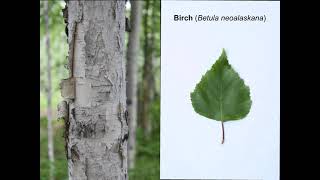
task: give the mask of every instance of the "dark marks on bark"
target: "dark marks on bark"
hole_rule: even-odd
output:
[[[69,154],[68,156],[68,149],[69,137],[69,133],[70,123],[69,118],[67,118],[63,121],[65,122],[65,127],[64,131],[63,136],[65,140],[65,145],[64,145],[66,157],[68,158]]]
[[[117,5],[117,1],[112,1],[111,5],[112,9],[111,7],[112,15],[112,16],[115,20],[116,18],[116,11]]]
[[[65,8],[62,9],[64,21],[66,25],[65,30],[65,32],[68,39],[68,5],[67,1],[65,1],[66,3]]]
[[[87,180],[89,180],[89,165],[88,158],[85,158],[85,175],[87,178]]]
[[[80,160],[79,150],[78,149],[76,145],[73,145],[71,148],[71,152],[70,150],[71,154],[71,159],[74,164],[75,162]]]
[[[79,10],[76,12],[78,12],[77,17],[76,23],[77,22],[79,23],[82,22],[83,18],[83,2],[82,1],[78,1],[78,6]]]
[[[126,122],[127,126],[128,125],[129,119],[129,113],[126,109],[124,115]]]
[[[117,43],[118,41],[117,46],[119,49],[122,49],[122,42],[121,44],[122,41],[119,35],[115,36],[117,37]]]
[[[84,121],[76,122],[76,126],[75,129],[76,133],[76,137],[80,139],[85,138],[98,139],[103,138],[106,133],[107,129],[105,123],[106,125],[106,120],[100,120],[96,121],[94,120],[90,120],[88,121]]]
[[[119,147],[119,151],[118,151],[120,156],[121,162],[121,167],[124,172],[122,173],[127,174],[126,168],[127,156],[126,151],[127,147],[128,131],[128,123],[126,119],[127,114],[125,108],[125,106],[121,103],[119,101],[118,108],[118,120],[120,121],[121,125],[121,135],[119,139],[118,138]]]
[[[67,159],[69,156],[68,150],[69,138],[70,122],[69,116],[64,119],[64,123],[65,129],[64,127],[63,137],[65,140],[64,149],[65,147],[65,152]],[[67,110],[69,115],[69,105],[67,105]],[[72,111],[73,110],[75,109],[71,109],[71,113]]]
[[[72,130],[77,138],[80,139],[85,138],[98,139],[103,138],[108,130],[108,128],[106,125],[106,115],[97,113],[98,112],[100,108],[85,108],[81,107],[83,108],[78,108],[75,110],[75,114],[77,121],[76,119],[74,127]]]

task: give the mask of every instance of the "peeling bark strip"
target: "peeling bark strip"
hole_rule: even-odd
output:
[[[68,108],[68,118],[66,118],[66,130],[65,134],[66,140],[69,175],[69,179],[76,180],[86,180],[90,179],[105,180],[127,180],[127,148],[128,128],[126,108],[126,92],[125,73],[124,48],[125,18],[125,1],[112,1],[66,1],[66,7],[63,12],[67,27],[66,29],[68,37],[69,47],[69,56],[68,61],[70,73],[70,78],[62,81],[61,86],[62,95],[67,103],[60,106]]]
[[[75,82],[74,78],[68,78],[70,79],[65,79],[61,81],[60,85],[61,93],[62,97],[66,99],[74,99],[75,97]]]

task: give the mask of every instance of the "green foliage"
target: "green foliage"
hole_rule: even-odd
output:
[[[150,139],[146,139],[144,135],[143,129],[139,127],[137,129],[137,152],[136,157],[135,168],[129,171],[129,180],[160,180],[160,98],[158,97],[152,102],[151,114],[153,129]]]
[[[153,127],[152,128],[155,133],[160,133],[160,95],[157,94],[152,103],[151,110],[151,117],[153,124],[152,123]]]
[[[225,50],[223,50],[222,54],[209,71],[208,70],[201,80],[196,86],[195,90],[191,94],[191,99],[194,110],[199,114],[208,118],[213,119],[219,121],[225,121],[238,120],[243,118],[249,113],[251,106],[252,102],[250,96],[250,92],[249,87],[245,85],[243,79],[240,78],[238,74],[231,66],[228,61],[227,56]]]
[[[52,105],[55,109],[59,101],[61,101],[61,97],[59,88],[59,84],[60,80],[68,76],[68,71],[63,67],[67,62],[67,50],[68,52],[67,38],[65,32],[65,26],[64,21],[62,15],[62,9],[64,6],[64,1],[48,1],[49,5],[49,32],[50,42],[51,64],[52,90]],[[46,47],[46,36],[45,32],[44,11],[43,5],[45,1],[40,1],[40,105],[41,109],[45,109],[47,102],[46,96],[47,78],[47,61],[48,59]]]
[[[61,9],[65,6],[65,2],[62,0],[58,1],[48,1],[49,15],[49,29],[55,28],[58,24],[64,25],[64,21],[61,22],[62,14],[62,13]],[[40,1],[40,36],[43,36],[45,32],[45,14],[44,1]]]
[[[138,127],[137,132],[137,152],[136,157],[135,168],[131,170],[129,170],[129,179],[132,180],[159,180],[160,178],[160,133],[158,132],[154,132],[151,136],[149,140],[146,140],[144,137],[143,129]]]
[[[64,147],[64,138],[62,137],[63,133],[63,121],[53,121],[54,149],[55,163],[54,161],[55,170],[54,175],[56,180],[57,179],[62,180],[66,180],[68,179],[67,162]],[[47,119],[45,118],[41,118],[40,121],[40,179],[43,180],[49,180],[50,164],[48,157],[48,149],[47,128]]]

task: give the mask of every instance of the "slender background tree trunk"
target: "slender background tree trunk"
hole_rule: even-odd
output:
[[[149,138],[152,130],[152,126],[150,118],[151,100],[152,102],[153,92],[154,88],[152,87],[153,85],[153,65],[154,37],[154,33],[150,32],[151,29],[152,31],[152,23],[150,22],[151,16],[152,18],[153,13],[150,14],[149,12],[153,8],[149,5],[152,5],[150,0],[146,0],[146,13],[144,16],[144,37],[145,35],[144,44],[144,58],[142,87],[143,101],[141,113],[142,113],[141,118],[142,126],[144,130],[144,134],[147,139]]]
[[[52,92],[51,81],[51,62],[50,43],[49,23],[49,8],[48,1],[44,1],[45,11],[45,21],[46,41],[47,61],[47,76],[48,80],[47,89],[47,110],[48,130],[48,154],[50,165],[50,170],[49,175],[50,180],[54,180],[54,150],[53,139],[52,120],[52,95],[51,90]]]
[[[156,60],[155,51],[156,51],[155,46],[155,41],[156,27],[157,29],[156,22],[156,4],[155,6],[156,2],[154,1],[153,0],[151,20],[151,28],[150,43],[149,47],[150,55],[150,66],[151,72],[147,75],[150,76],[146,79],[148,79],[149,93],[149,98],[151,102],[152,100],[153,102],[156,91],[155,82],[155,74],[154,61]]]
[[[129,37],[127,55],[127,105],[129,116],[129,129],[128,152],[128,162],[129,168],[133,168],[134,166],[136,147],[135,148],[136,140],[137,114],[137,73],[138,75],[137,66],[137,62],[140,44],[139,41],[140,41],[139,36],[140,30],[142,1],[131,0],[131,13],[130,17],[131,25],[131,32],[129,33]]]
[[[69,51],[69,60],[70,78],[62,81],[61,85],[62,91],[62,95],[66,100],[69,114],[65,121],[66,127],[66,141],[68,162],[69,178],[76,180],[98,179],[117,180],[127,180],[127,149],[128,127],[126,105],[126,92],[124,50],[125,16],[125,1],[68,1],[64,14],[67,20]]]

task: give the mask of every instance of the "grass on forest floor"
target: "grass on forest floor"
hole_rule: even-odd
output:
[[[149,140],[144,140],[142,129],[138,128],[137,131],[137,149],[136,164],[135,168],[129,171],[129,180],[160,180],[160,134],[159,129],[155,129],[155,131],[152,135]],[[55,160],[54,164],[55,168],[55,180],[67,180],[68,178],[67,162],[64,148],[63,127],[64,129],[63,121],[53,121],[54,139],[54,152]],[[49,166],[47,142],[47,118],[40,118],[40,180],[49,180]]]

